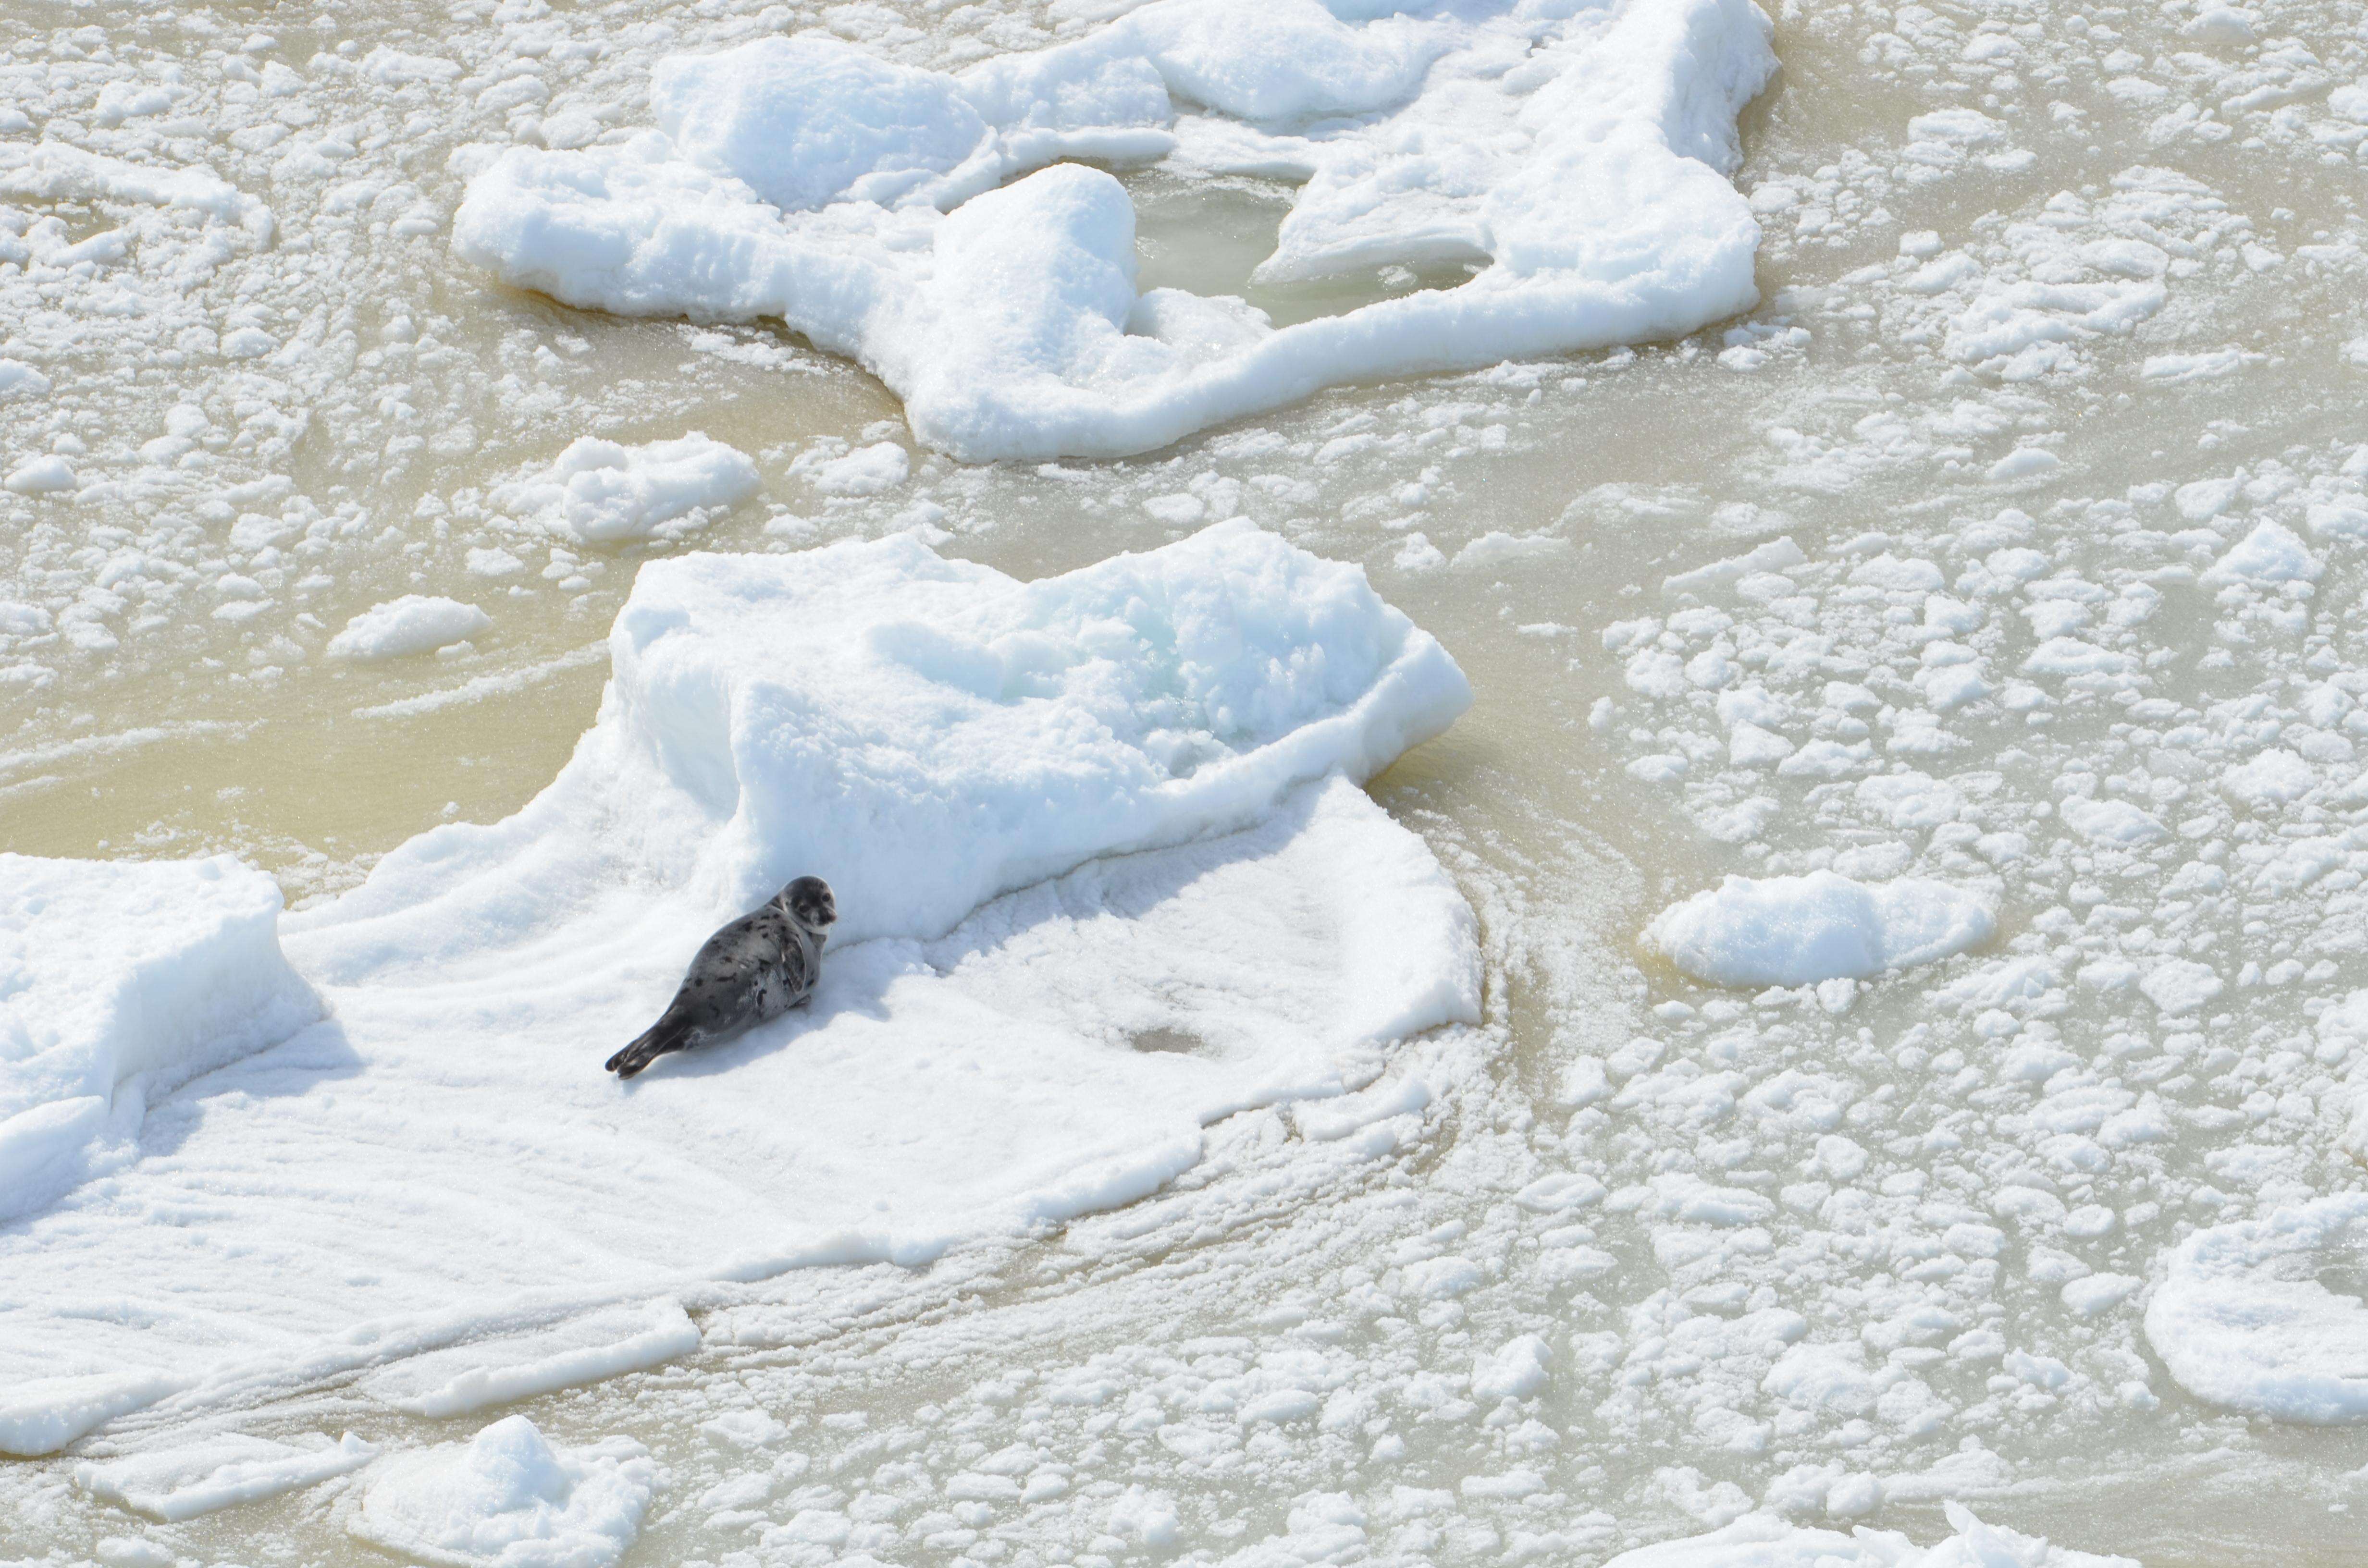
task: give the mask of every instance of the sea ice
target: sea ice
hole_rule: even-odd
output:
[[[476,174],[454,222],[454,249],[508,280],[585,308],[714,319],[779,318],[822,347],[856,357],[900,393],[920,438],[969,459],[1127,454],[1347,380],[1429,371],[1682,333],[1753,305],[1757,223],[1725,176],[1739,160],[1735,119],[1773,72],[1768,18],[1748,0],[1628,0],[1580,10],[1496,1],[1418,14],[1330,10],[1313,0],[1156,0],[1083,37],[948,74],[889,63],[827,37],[772,38],[658,65],[650,98],[659,128],[613,148],[509,150]],[[1260,278],[1279,281],[1397,266],[1469,265],[1472,279],[1281,328],[1238,299],[1135,289],[1134,205],[1114,176],[1061,157],[1166,164],[1184,175],[1253,174],[1302,181]]]
[[[692,532],[757,493],[761,483],[754,463],[739,450],[694,430],[681,437],[632,446],[587,436],[571,443],[550,468],[495,489],[491,500],[501,510],[558,536],[588,544],[616,544],[655,537],[673,539]]]
[[[439,597],[406,595],[358,614],[325,645],[327,656],[364,663],[386,660],[433,652],[463,641],[492,627],[491,618],[475,606]]]
[[[683,1291],[823,1261],[931,1259],[958,1240],[1055,1221],[1147,1194],[1201,1158],[1204,1125],[1279,1100],[1344,1096],[1384,1072],[1392,1041],[1480,1016],[1476,923],[1430,851],[1353,784],[1452,721],[1469,697],[1454,662],[1347,567],[1234,523],[1159,550],[1026,585],[900,538],[776,557],[697,556],[647,565],[613,633],[614,677],[598,722],[553,785],[507,824],[438,828],[387,858],[359,891],[287,922],[290,958],[326,990],[336,1018],[237,1069],[180,1116],[176,1151],[0,1234],[0,1403],[29,1446],[55,1447],[115,1413],[74,1378],[148,1373],[181,1411],[355,1371],[370,1395],[423,1415],[458,1412],[654,1365],[693,1346]],[[598,1062],[646,1022],[716,921],[808,869],[833,880],[843,912],[813,1006],[733,1043],[677,1058],[621,1091]],[[1420,1085],[1375,1091],[1382,1115],[1425,1104]],[[136,1319],[79,1308],[108,1293],[145,1301]]]
[[[310,960],[347,985],[382,965],[407,967],[496,949],[620,882],[688,894],[702,929],[759,903],[798,874],[822,875],[839,894],[835,946],[878,936],[936,937],[994,895],[1064,872],[1094,856],[1149,848],[1249,825],[1296,786],[1337,770],[1360,780],[1450,723],[1470,702],[1469,684],[1438,643],[1376,597],[1360,568],[1320,560],[1241,521],[1167,546],[1025,585],[979,564],[941,558],[909,535],[780,556],[690,556],[645,565],[609,639],[614,679],[598,725],[549,790],[507,823],[439,827],[389,854],[365,886],[330,908],[296,917]]]
[[[375,1398],[411,1414],[443,1418],[645,1369],[697,1349],[700,1335],[676,1301],[665,1300],[642,1306],[613,1308],[575,1316],[537,1333],[472,1342],[409,1358],[365,1379],[361,1386]]]
[[[1996,926],[1990,903],[1971,892],[1928,879],[1904,879],[1871,885],[1826,870],[1758,880],[1728,875],[1721,885],[1664,910],[1645,930],[1643,943],[1696,979],[1725,985],[1801,985],[1838,978],[1861,978],[1951,956],[1987,939]]]
[[[2201,1400],[2252,1415],[2311,1424],[2368,1419],[2368,1307],[2358,1295],[2329,1289],[2319,1276],[2357,1259],[2368,1239],[2368,1194],[2351,1192],[2278,1209],[2265,1217],[2201,1229],[2174,1247],[2144,1316],[2146,1339],[2176,1381]]]
[[[581,1447],[555,1447],[524,1415],[513,1415],[482,1429],[472,1441],[395,1457],[383,1463],[347,1528],[359,1539],[415,1560],[460,1568],[609,1568],[632,1546],[664,1473],[639,1443],[616,1437]]]
[[[1850,1534],[1792,1525],[1767,1514],[1751,1514],[1709,1534],[1656,1543],[1613,1557],[1605,1568],[2138,1568],[2132,1559],[2094,1554],[2053,1545],[2045,1540],[1984,1524],[1964,1506],[1951,1500],[1943,1507],[1954,1534],[1929,1548],[1918,1549],[1905,1534],[1861,1528]]]
[[[379,1455],[379,1449],[348,1433],[334,1443],[321,1434],[311,1444],[296,1445],[231,1433],[102,1463],[84,1462],[74,1468],[74,1483],[94,1495],[164,1522],[178,1522],[235,1505],[281,1494],[357,1470]]]
[[[131,1158],[147,1102],[201,1074],[283,1039],[320,1016],[319,1001],[281,956],[277,932],[281,895],[270,879],[225,857],[182,862],[66,861],[0,854],[0,1221],[34,1211],[79,1182]]]

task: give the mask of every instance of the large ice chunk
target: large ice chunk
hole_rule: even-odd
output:
[[[1988,938],[1996,923],[1988,902],[1970,891],[1930,880],[1907,878],[1873,885],[1822,870],[1804,875],[1756,879],[1728,876],[1719,888],[1701,892],[1663,911],[1644,932],[1643,942],[1693,978],[1725,985],[1801,985],[1839,978],[1861,979],[1950,956]]]
[[[1597,7],[1489,0],[1419,12],[1302,0],[1155,0],[1080,38],[948,75],[891,64],[828,38],[770,39],[661,64],[652,85],[659,132],[588,152],[513,149],[473,176],[453,228],[460,256],[572,304],[629,313],[782,321],[823,348],[856,357],[898,392],[921,438],[969,459],[1127,454],[1344,381],[1430,371],[1683,333],[1753,305],[1757,223],[1726,176],[1740,158],[1735,120],[1774,70],[1768,19],[1749,0],[1614,0]],[[1134,164],[1162,157],[1184,178],[1244,173],[1303,182],[1259,278],[1278,282],[1398,265],[1470,264],[1472,279],[1280,328],[1239,300],[1133,289],[1131,200],[1113,176],[1058,158]]]
[[[2322,1275],[2355,1265],[2368,1241],[2368,1194],[2353,1192],[2279,1209],[2265,1217],[2196,1231],[2174,1249],[2145,1315],[2146,1338],[2175,1381],[2199,1399],[2250,1415],[2317,1424],[2368,1420],[2368,1306],[2356,1295],[2329,1289]]]
[[[759,198],[787,211],[818,207],[838,199],[893,204],[970,160],[989,161],[988,127],[949,76],[894,64],[830,39],[770,37],[715,54],[677,56],[660,62],[650,79],[652,113],[683,155],[701,167],[744,180]]]
[[[1360,781],[1449,724],[1470,703],[1469,685],[1443,648],[1375,595],[1360,567],[1321,560],[1242,521],[1030,585],[902,537],[779,556],[690,556],[645,565],[610,637],[613,679],[598,724],[552,787],[507,823],[437,828],[386,857],[365,886],[329,910],[299,917],[311,961],[345,984],[381,961],[411,966],[507,943],[581,897],[627,882],[689,894],[701,920],[751,908],[796,875],[823,875],[838,892],[837,946],[877,936],[935,937],[995,894],[1058,875],[1097,856],[1149,848],[1248,825],[1299,785],[1337,770]]]
[[[0,1221],[41,1209],[77,1183],[131,1159],[147,1100],[193,1077],[279,1040],[320,1017],[319,1001],[282,958],[275,932],[281,897],[270,879],[228,858],[147,863],[54,860],[0,853]]]
[[[639,1443],[618,1437],[578,1448],[554,1447],[526,1416],[513,1415],[484,1428],[471,1440],[388,1460],[347,1523],[353,1536],[414,1560],[472,1568],[610,1568],[635,1541],[661,1472]]]

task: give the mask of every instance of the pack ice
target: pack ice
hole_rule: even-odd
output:
[[[1768,20],[1750,0],[1443,0],[1429,6],[1343,0],[1155,0],[1093,31],[950,74],[890,63],[829,36],[777,37],[660,63],[650,85],[655,129],[622,145],[577,152],[512,149],[476,174],[453,224],[456,251],[507,280],[584,308],[720,320],[778,318],[821,347],[855,357],[898,392],[921,439],[968,459],[1128,454],[1349,380],[1434,371],[1679,334],[1753,306],[1757,223],[1726,176],[1739,159],[1735,119],[1774,71]],[[1249,174],[1300,185],[1262,281],[1465,263],[1471,280],[1281,328],[1239,298],[1135,288],[1134,206],[1113,175],[1072,160],[1161,167],[1190,177]]]
[[[1354,785],[1451,722],[1470,699],[1454,662],[1348,566],[1320,560],[1246,525],[1226,524],[1169,547],[1027,585],[902,538],[774,557],[693,556],[646,565],[610,636],[613,676],[598,722],[552,785],[506,823],[440,827],[395,850],[352,895],[283,922],[288,958],[330,1003],[334,1017],[157,1106],[170,1146],[0,1233],[0,1413],[15,1448],[39,1452],[145,1402],[175,1412],[340,1373],[389,1410],[457,1414],[665,1361],[697,1345],[684,1292],[815,1261],[926,1259],[958,1239],[1131,1199],[1192,1165],[1207,1121],[1285,1096],[1340,1095],[1384,1072],[1390,1041],[1479,1014],[1474,922],[1438,862]],[[664,1004],[693,949],[716,924],[806,870],[834,881],[843,915],[813,1006],[729,1046],[679,1058],[623,1091],[598,1065]],[[54,901],[146,868],[96,867]],[[436,1532],[389,1501],[389,1534]]]

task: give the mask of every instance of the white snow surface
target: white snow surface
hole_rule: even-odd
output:
[[[364,887],[326,911],[297,917],[309,960],[346,985],[370,974],[506,947],[563,908],[633,885],[684,896],[709,925],[759,903],[794,876],[822,875],[839,895],[838,945],[879,936],[936,937],[994,895],[1058,875],[1096,856],[1150,848],[1250,825],[1297,786],[1338,770],[1360,781],[1443,729],[1470,704],[1470,686],[1443,648],[1376,596],[1360,567],[1325,561],[1238,520],[1167,546],[1027,585],[975,563],[942,558],[910,535],[779,556],[695,555],[646,564],[609,637],[613,679],[598,725],[549,790],[507,823],[438,827],[389,854]]]
[[[589,436],[572,442],[551,467],[494,492],[495,506],[555,535],[588,544],[616,544],[655,537],[680,538],[756,494],[762,485],[754,461],[735,449],[695,430],[680,437],[632,446]]]
[[[378,1456],[381,1449],[348,1432],[336,1443],[316,1433],[311,1444],[291,1444],[240,1434],[222,1434],[107,1462],[83,1462],[74,1468],[74,1484],[98,1497],[164,1522],[178,1522],[240,1504],[275,1495],[358,1470]]]
[[[1644,932],[1643,943],[1696,979],[1724,985],[1802,985],[1835,979],[1861,979],[1953,955],[1987,939],[1996,926],[1990,903],[1973,892],[1932,880],[1905,879],[1869,884],[1821,869],[1805,875],[1752,879],[1728,875],[1718,889],[1705,891],[1663,911]]]
[[[40,1209],[67,1188],[130,1160],[148,1101],[208,1071],[279,1040],[321,1016],[319,1001],[282,957],[276,930],[282,899],[270,879],[228,858],[148,863],[54,860],[0,854],[0,1221]]]
[[[478,607],[441,597],[406,595],[356,615],[326,645],[327,656],[368,663],[433,652],[463,641],[492,627],[492,619]]]
[[[949,74],[892,64],[828,37],[768,38],[715,54],[668,58],[652,74],[653,130],[615,147],[509,150],[473,178],[452,230],[461,256],[571,304],[632,314],[780,320],[824,348],[855,357],[902,396],[916,436],[966,459],[1128,454],[1349,380],[1427,372],[1680,334],[1754,305],[1757,223],[1726,176],[1739,160],[1735,119],[1773,72],[1769,21],[1750,0],[1622,0],[1582,9],[1540,0],[1449,0],[1418,8],[1295,0],[1154,0],[1095,32]],[[1063,158],[1163,165],[1189,176],[1252,175],[1303,182],[1259,278],[1283,281],[1397,266],[1471,265],[1472,278],[1281,328],[1238,298],[1135,288],[1134,205],[1114,176]]]
[[[648,564],[613,633],[614,676],[598,722],[553,785],[506,824],[438,828],[392,854],[354,894],[287,922],[290,958],[324,990],[335,1017],[170,1103],[172,1149],[0,1234],[0,1408],[19,1449],[52,1449],[122,1411],[170,1396],[175,1410],[358,1370],[363,1392],[394,1408],[444,1415],[658,1363],[695,1346],[680,1291],[820,1261],[929,1259],[961,1238],[1057,1220],[1149,1193],[1200,1158],[1202,1126],[1247,1107],[1357,1089],[1385,1070],[1390,1041],[1480,1014],[1475,921],[1437,860],[1352,784],[1449,722],[1469,699],[1461,673],[1435,642],[1375,597],[1361,574],[1243,526],[1222,525],[1179,543],[1025,585],[901,538],[780,557],[697,557]],[[598,1063],[659,1010],[710,929],[809,869],[832,879],[842,912],[811,1007],[620,1087]],[[140,1314],[89,1313],[84,1301],[141,1299]]]
[[[2358,1295],[2328,1288],[2319,1276],[2331,1269],[2355,1266],[2368,1244],[2368,1193],[2351,1192],[2277,1209],[2265,1217],[2201,1229],[2175,1247],[2144,1317],[2147,1340],[2175,1381],[2197,1398],[2247,1414],[2290,1421],[2323,1424],[2368,1420],[2368,1306]]]
[[[2054,1545],[2046,1540],[1985,1524],[1963,1505],[1952,1500],[1944,1504],[1945,1516],[1954,1533],[1929,1548],[1918,1548],[1904,1533],[1861,1528],[1850,1533],[1793,1525],[1767,1514],[1752,1514],[1705,1535],[1664,1541],[1625,1552],[1611,1560],[1605,1568],[2136,1568],[2133,1559],[2089,1553]]]
[[[355,1537],[416,1561],[457,1568],[609,1568],[632,1545],[663,1472],[640,1444],[619,1437],[579,1447],[555,1447],[523,1415],[512,1415],[485,1427],[470,1441],[398,1457],[381,1468],[347,1528]]]

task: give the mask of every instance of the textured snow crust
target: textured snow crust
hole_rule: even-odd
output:
[[[1523,0],[1329,9],[1313,0],[1158,0],[1081,37],[949,74],[886,62],[835,38],[773,38],[660,62],[650,83],[655,130],[614,148],[509,151],[475,176],[453,223],[456,252],[508,280],[585,308],[718,320],[778,318],[824,348],[854,356],[898,392],[921,439],[970,459],[1133,453],[1343,381],[1447,369],[1682,333],[1753,305],[1757,223],[1726,178],[1738,156],[1734,120],[1773,71],[1768,18],[1748,0],[1628,0],[1582,10]],[[1135,207],[1116,177],[1070,158],[1304,181],[1260,278],[1294,280],[1383,267],[1469,266],[1471,280],[1281,328],[1239,299],[1135,288]]]
[[[283,959],[277,934],[281,895],[269,879],[223,856],[198,861],[142,863],[53,860],[0,854],[0,1222],[37,1210],[74,1186],[131,1159],[147,1103],[200,1074],[274,1043],[320,1017],[320,1002]]]
[[[534,926],[624,881],[686,895],[711,925],[760,903],[795,875],[823,875],[839,894],[837,941],[939,936],[988,898],[1106,856],[1249,826],[1293,788],[1338,770],[1360,781],[1447,726],[1470,702],[1470,687],[1444,649],[1375,596],[1360,569],[1320,560],[1245,523],[1231,523],[1171,545],[1030,585],[935,552],[909,535],[776,557],[687,556],[645,566],[609,637],[614,678],[598,724],[550,790],[507,823],[437,828],[385,858],[366,885],[331,909],[297,917],[307,960],[339,982],[507,947]]]

